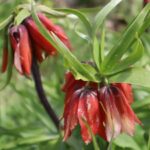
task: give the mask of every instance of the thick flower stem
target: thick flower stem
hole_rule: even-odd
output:
[[[46,95],[43,88],[42,84],[41,77],[37,61],[33,56],[32,67],[32,73],[35,84],[35,86],[37,93],[39,97],[39,99],[45,110],[48,114],[51,119],[55,125],[58,130],[59,128],[59,119],[52,108],[48,101],[46,97]]]

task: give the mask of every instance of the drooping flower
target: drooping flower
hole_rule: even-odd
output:
[[[41,13],[39,13],[38,16],[40,20],[47,29],[50,33],[51,32],[55,33],[62,42],[70,49],[71,49],[71,44],[66,34],[62,28],[60,26],[53,24],[53,22],[43,14]]]
[[[22,23],[22,24],[15,26],[15,25],[9,27],[9,37],[10,41],[6,42],[5,40],[4,42],[3,51],[3,55],[1,71],[4,72],[6,71],[8,63],[8,42],[10,42],[13,52],[14,64],[16,68],[21,74],[29,76],[31,73],[32,57],[34,56],[38,62],[42,62],[46,56],[51,55],[53,55],[57,53],[56,49],[54,48],[50,42],[46,40],[46,39],[40,32],[32,17],[27,17]],[[70,49],[71,47],[70,42],[68,38],[63,30],[60,26],[56,25],[43,14],[39,13],[38,15],[40,20],[47,29],[50,33],[51,32],[55,33],[62,42]]]
[[[86,121],[89,126],[91,129],[94,135],[97,134],[105,135],[104,134],[103,130],[104,131],[101,127],[103,126],[100,124],[101,120],[99,105],[99,103],[97,94],[97,84],[91,83],[90,83],[87,85],[86,86],[87,82],[80,80],[75,80],[74,76],[69,72],[67,72],[66,75],[66,82],[62,88],[65,93],[66,93],[65,101],[64,116],[63,114],[64,120],[64,132],[65,132],[64,136],[64,140],[67,140],[68,138],[71,134],[73,129],[79,124],[81,128],[81,136],[85,143],[88,143],[92,141],[91,135],[84,121]]]
[[[113,138],[117,137],[122,132],[132,135],[134,134],[135,123],[141,124],[140,120],[137,118],[130,105],[133,101],[132,88],[130,84],[124,83],[115,83],[108,85],[104,85],[99,89],[97,83],[86,82],[81,80],[75,80],[74,76],[69,72],[66,75],[66,81],[62,89],[65,93],[65,99],[64,116],[63,114],[64,120],[64,141],[71,135],[73,129],[79,124],[81,128],[81,136],[85,143],[91,142],[91,136],[83,120],[85,120],[91,129],[91,130],[95,136],[97,134],[107,141],[109,141]]]
[[[82,138],[86,144],[87,144],[92,141],[91,133],[90,132],[85,122],[87,122],[87,123],[91,129],[94,135],[104,131],[101,127],[101,119],[99,107],[99,103],[97,95],[97,90],[91,87],[85,87],[81,88],[72,93],[67,104],[66,105],[64,113],[64,132],[65,130],[64,140],[65,140],[70,136],[72,131],[76,126],[78,124],[80,125],[81,129],[81,134]]]
[[[45,38],[40,32],[41,31],[39,31],[37,26],[32,18],[28,18],[25,20],[25,24],[29,32],[31,38],[33,39],[34,45],[38,45],[37,46],[42,48],[42,50],[45,50],[49,55],[53,55],[56,54],[56,50]]]
[[[103,108],[105,115],[103,122],[105,128],[105,132],[107,141],[109,141],[113,138],[114,138],[118,135],[123,132],[129,134],[129,135],[133,135],[134,134],[135,126],[136,123],[141,124],[140,120],[137,118],[130,105],[126,95],[122,90],[123,89],[118,87],[118,86],[111,84],[112,85],[102,87],[100,90],[99,96],[99,100],[102,108]]]
[[[32,53],[30,42],[30,41],[27,29],[26,28],[24,25],[20,25],[12,27],[11,27],[9,32],[10,40],[14,55],[14,64],[17,70],[22,74],[30,75],[31,71],[32,56],[31,52]]]
[[[38,28],[35,22],[34,21],[30,16],[29,18],[25,19],[24,23],[27,28],[32,39],[35,44],[36,45],[42,49],[43,50],[50,55],[54,55],[58,52],[57,51],[47,39],[42,35],[38,29]],[[62,28],[57,25],[53,24],[53,22],[44,15],[45,14],[39,13],[38,16],[40,20],[47,29],[50,33],[51,32],[55,33],[58,37],[69,49],[71,48],[69,40]]]

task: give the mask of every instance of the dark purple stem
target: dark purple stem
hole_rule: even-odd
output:
[[[42,85],[41,77],[38,64],[36,59],[33,56],[32,67],[32,73],[35,84],[35,86],[37,93],[39,97],[39,99],[45,110],[55,125],[58,130],[59,128],[59,119],[49,103],[46,97],[46,95]]]

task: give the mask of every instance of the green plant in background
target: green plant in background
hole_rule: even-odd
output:
[[[139,128],[137,133],[142,137],[141,139],[137,138],[138,135],[130,139],[129,146],[122,142],[130,137],[123,135],[113,141],[113,138],[117,136],[122,131],[131,135],[133,134],[135,122],[140,123],[130,106],[133,97],[130,84],[141,86],[144,88],[140,91],[146,91],[145,94],[148,94],[150,86],[149,70],[147,68],[147,62],[140,66],[136,64],[141,58],[144,51],[143,42],[148,48],[148,37],[142,35],[142,42],[140,37],[150,25],[149,19],[150,5],[148,3],[132,22],[128,25],[126,29],[112,48],[112,49],[106,51],[107,43],[106,39],[107,35],[104,22],[107,16],[122,0],[113,0],[97,13],[92,23],[81,11],[73,9],[51,9],[43,5],[33,3],[33,4],[26,4],[18,5],[14,12],[5,21],[1,23],[0,28],[6,27],[10,24],[8,33],[13,35],[16,41],[15,45],[10,35],[11,47],[16,51],[15,47],[16,46],[19,38],[20,53],[24,51],[25,55],[15,54],[9,47],[8,55],[4,55],[4,65],[5,67],[8,60],[7,77],[5,85],[7,85],[11,79],[13,60],[17,62],[15,65],[18,70],[22,67],[20,72],[26,75],[30,75],[30,70],[32,72],[38,94],[42,104],[58,129],[59,125],[60,127],[59,120],[49,104],[43,90],[38,67],[36,60],[40,60],[43,56],[40,51],[39,55],[35,54],[38,50],[34,52],[29,49],[23,50],[24,46],[21,46],[21,40],[22,30],[22,24],[27,27],[32,40],[32,47],[39,44],[40,48],[50,55],[57,50],[64,59],[66,68],[70,69],[71,73],[71,77],[66,76],[65,90],[66,96],[64,116],[65,140],[70,136],[70,134],[79,121],[81,128],[81,133],[83,140],[87,143],[94,141],[94,148],[109,149],[119,149],[117,146],[132,149],[140,149],[140,143],[144,143],[143,149],[147,149],[146,141],[148,141],[148,137],[143,138],[143,134],[148,135],[143,129]],[[41,149],[69,149],[71,148],[76,149],[80,148],[76,145],[80,145],[85,149],[90,149],[92,145],[85,146],[82,142],[75,137],[79,135],[77,128],[77,135],[73,135],[66,143],[62,143],[62,140],[55,129],[50,127],[53,124],[47,120],[45,113],[39,104],[37,104],[35,100],[30,101],[30,99],[35,98],[34,88],[30,79],[27,84],[32,90],[17,88],[12,80],[11,84],[10,84],[14,91],[27,100],[24,103],[26,108],[35,115],[35,119],[40,119],[42,124],[46,127],[41,128],[41,125],[31,132],[29,127],[13,130],[2,127],[1,132],[3,136],[2,141],[8,140],[13,141],[8,144],[1,144],[2,149],[19,149],[19,147]],[[89,62],[83,63],[70,51],[70,47],[68,43],[67,38],[62,29],[49,26],[49,21],[43,16],[40,17],[39,12],[45,13],[55,18],[64,18],[73,15],[79,18],[82,22],[86,33],[77,32],[83,42],[85,40],[93,54]],[[61,74],[63,74],[64,70],[59,69],[63,60],[60,58],[51,58],[51,59],[57,67],[56,72],[51,78],[51,82],[53,78],[54,80],[49,89],[48,83],[43,81],[43,85],[47,94],[51,91],[51,97],[57,100],[61,98],[59,96],[61,92],[59,84],[62,83],[62,79]],[[150,103],[149,98],[142,93],[142,100],[145,96],[147,99],[141,102],[137,101],[133,103],[133,107],[138,116],[142,118],[147,118],[149,108],[142,107]],[[107,141],[111,141],[109,147],[106,142],[99,137],[95,140],[94,135],[90,134],[98,134]],[[31,18],[25,19],[31,16],[33,19],[30,27],[30,21]],[[28,37],[26,42],[24,37],[22,42],[28,43]],[[63,103],[59,101],[59,103],[55,105],[58,106]],[[100,28],[100,36],[97,34]],[[82,39],[83,35],[87,38]],[[52,104],[57,102],[51,101]],[[28,58],[32,57],[32,61]],[[20,66],[18,62],[20,58]],[[138,92],[139,88],[134,93]],[[29,65],[25,66],[27,62]],[[12,22],[14,27],[13,31]],[[90,105],[91,109],[87,106]],[[144,114],[139,114],[144,112]]]

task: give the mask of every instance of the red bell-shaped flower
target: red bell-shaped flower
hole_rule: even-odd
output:
[[[20,26],[15,26],[11,28],[9,32],[11,45],[14,53],[14,64],[17,70],[22,74],[30,75],[31,71],[32,55],[31,56],[32,51],[31,49],[29,37],[28,32],[25,26],[23,25],[18,25]]]
[[[122,132],[126,133],[130,135],[133,135],[135,126],[136,123],[140,124],[141,123],[137,117],[136,116],[131,107],[130,108],[129,100],[127,100],[127,94],[125,94],[122,90],[122,88],[120,88],[117,86],[112,84],[112,85],[102,87],[100,90],[99,96],[99,100],[105,114],[104,121],[103,119],[103,124],[105,128],[106,140],[109,141],[113,138],[114,138]]]
[[[39,47],[40,47],[44,50],[50,55],[54,55],[56,53],[56,49],[50,44],[40,32],[38,29],[37,25],[35,23],[32,18],[28,18],[25,20],[25,24],[29,32],[30,36],[33,40],[33,41],[35,44],[36,45]]]
[[[32,39],[35,44],[36,45],[46,52],[50,55],[54,55],[58,52],[57,51],[47,39],[42,35],[38,29],[38,28],[34,21],[30,16],[29,18],[25,19],[24,23],[27,28]],[[39,12],[38,16],[40,20],[47,29],[50,32],[54,32],[63,43],[69,48],[71,47],[70,44],[69,40],[66,35],[62,28],[58,26],[53,24],[51,20],[47,18],[44,14],[40,13]]]
[[[77,90],[73,92],[70,96],[69,100],[65,107],[64,114],[64,128],[65,132],[64,139],[65,140],[69,137],[72,131],[78,123],[80,125],[81,129],[81,136],[85,143],[88,143],[92,141],[92,138],[90,132],[87,127],[85,122],[87,122],[87,123],[91,129],[94,135],[104,131],[101,127],[101,119],[99,107],[99,103],[97,94],[97,90],[91,87],[84,87],[82,88]]]
[[[62,42],[70,49],[71,49],[71,45],[69,40],[66,34],[62,28],[60,26],[53,24],[53,22],[43,14],[41,13],[39,13],[38,16],[40,20],[43,24],[48,30],[50,32],[51,32],[55,33]]]
[[[66,75],[66,82],[62,89],[66,94],[65,101],[64,116],[63,114],[64,120],[64,132],[65,130],[64,141],[71,135],[73,129],[79,124],[81,128],[81,135],[85,143],[91,142],[91,136],[86,126],[84,121],[86,121],[94,135],[97,134],[107,141],[109,141],[114,138],[118,135],[123,132],[133,136],[135,125],[136,123],[141,124],[140,120],[138,119],[130,106],[133,100],[132,88],[130,84],[124,83],[114,83],[107,86],[105,85],[100,88],[99,89],[97,83],[89,82],[90,83],[80,80],[75,80],[74,76],[69,72]]]

